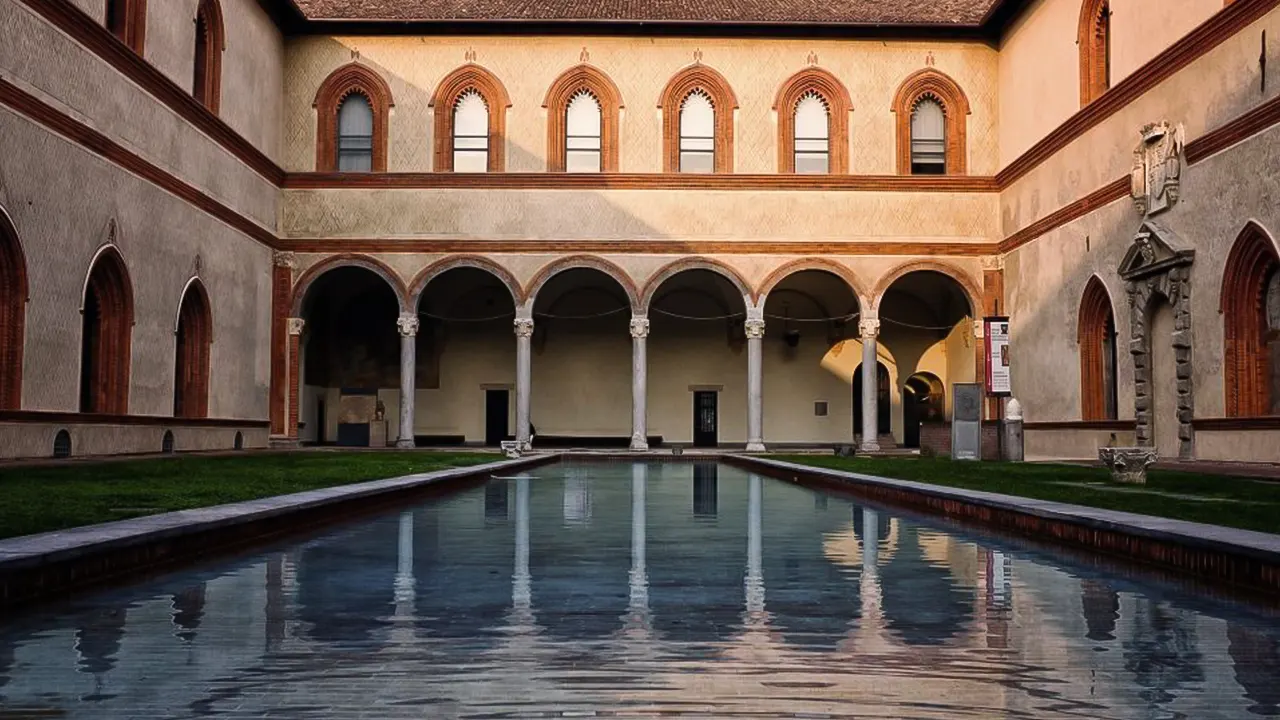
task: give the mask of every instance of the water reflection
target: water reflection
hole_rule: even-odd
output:
[[[519,475],[217,566],[181,572],[0,624],[0,714],[46,712],[85,717],[322,715],[368,713],[370,697],[384,718],[616,713],[644,715],[694,713],[718,717],[809,714],[826,716],[1200,718],[1280,715],[1280,627],[1260,609],[1198,597],[1170,585],[1104,575],[1038,549],[982,541],[886,510],[711,464],[564,465]]]

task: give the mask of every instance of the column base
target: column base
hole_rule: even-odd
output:
[[[649,446],[645,437],[638,435],[633,435],[630,444],[630,450],[635,451],[645,451],[649,450]]]
[[[284,435],[270,435],[268,441],[268,447],[271,449],[295,449],[300,447],[300,443],[298,438]]]
[[[762,441],[754,441],[752,442],[748,442],[745,448],[746,452],[767,452],[766,448]]]
[[[416,447],[416,441],[412,438],[398,438],[395,443],[395,448],[406,449],[411,449]]]
[[[878,452],[882,449],[877,441],[871,440],[873,441],[864,441],[859,447],[859,451],[865,453],[871,453]]]

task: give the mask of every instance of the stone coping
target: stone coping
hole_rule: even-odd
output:
[[[919,494],[1020,513],[1056,522],[1064,522],[1202,549],[1253,558],[1271,564],[1280,565],[1280,535],[1058,502],[928,484],[750,456],[734,455],[730,458],[747,466],[803,473],[849,484],[862,484],[910,491]]]
[[[0,575],[31,568],[173,539],[256,522],[304,510],[315,509],[346,501],[365,499],[487,473],[520,470],[557,459],[556,455],[538,454],[515,460],[506,460],[307,491],[234,503],[171,512],[0,540]]]

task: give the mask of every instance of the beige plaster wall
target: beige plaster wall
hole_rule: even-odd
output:
[[[1080,72],[1077,36],[1083,0],[1036,0],[1002,37],[998,58],[999,98],[999,165],[1005,166],[1080,109]],[[1222,8],[1223,0],[1119,0],[1112,2],[1112,82],[1114,86]]]
[[[283,192],[281,231],[284,236],[310,238],[463,238],[480,240],[667,239],[806,241],[991,242],[998,238],[996,194],[960,193],[609,190],[291,190]]]
[[[115,140],[129,150],[187,182],[268,229],[275,230],[278,190],[267,181],[92,53],[67,37],[16,0],[0,0],[0,25],[7,41],[0,44],[0,73],[30,93]],[[248,130],[250,137],[269,137],[278,131],[265,125],[271,115],[263,109],[245,117],[245,125],[263,123],[264,130]],[[256,104],[257,98],[231,101],[230,106]],[[262,60],[264,76],[269,76],[268,61]],[[260,100],[264,108],[270,108],[275,100]],[[230,92],[237,93],[235,83],[231,83]]]
[[[108,226],[113,217],[118,224],[116,243],[130,273],[134,302],[129,410],[132,414],[171,415],[173,408],[175,334],[178,309],[187,280],[197,275],[207,288],[214,320],[209,407],[210,416],[260,420],[267,416],[271,251],[180,200],[5,109],[0,109],[0,206],[11,216],[25,254],[30,293],[27,307],[22,408],[32,410],[77,411],[83,290],[93,257],[108,238]]]
[[[1197,430],[1195,434],[1195,454],[1197,458],[1205,460],[1228,461],[1237,461],[1245,459],[1256,462],[1280,462],[1280,431],[1270,430],[1231,431],[1212,430],[1214,431]]]
[[[893,99],[899,83],[933,56],[937,69],[952,76],[968,95],[973,111],[968,118],[969,172],[992,175],[996,169],[996,51],[980,43],[935,40],[911,42],[804,40],[566,37],[311,37],[290,38],[286,54],[285,166],[291,170],[312,170],[315,166],[315,95],[325,76],[357,55],[388,80],[396,103],[390,119],[389,170],[396,171],[432,170],[432,109],[428,103],[440,80],[465,62],[466,53],[474,51],[477,62],[494,73],[505,85],[513,103],[507,114],[507,170],[536,172],[546,170],[546,112],[542,107],[548,88],[563,71],[579,63],[583,53],[615,82],[623,98],[620,156],[622,172],[657,172],[662,170],[659,98],[668,80],[701,53],[702,62],[723,74],[736,92],[735,172],[770,173],[777,172],[776,117],[772,109],[777,90],[786,79],[806,66],[809,53],[816,53],[819,65],[834,73],[847,87],[852,98],[850,168],[856,174],[896,174]]]
[[[1096,460],[1098,449],[1109,445],[1122,447],[1137,444],[1134,430],[1123,431],[1084,429],[1039,429],[1027,428],[1024,432],[1024,450],[1025,458],[1030,461],[1073,459],[1089,459]]]
[[[0,423],[0,459],[11,459],[52,457],[55,438],[60,430],[67,430],[72,437],[72,456],[160,453],[164,434],[168,429],[174,434],[174,448],[176,452],[230,450],[234,449],[236,432],[242,433],[243,449],[260,449],[268,446],[268,428],[217,428],[142,426],[137,425],[29,423]]]

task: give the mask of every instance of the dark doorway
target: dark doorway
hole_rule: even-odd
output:
[[[326,432],[327,425],[326,420],[326,413],[325,400],[319,397],[316,402],[316,442],[319,446],[327,443]]]
[[[930,373],[918,373],[908,379],[904,387],[903,399],[904,425],[904,446],[910,448],[920,448],[920,430],[922,422],[942,422],[944,418],[944,389],[941,380]]]
[[[486,391],[485,406],[485,445],[490,446],[497,446],[509,437],[509,391],[505,389],[491,389]]]
[[[877,362],[877,432],[882,435],[890,433],[890,378],[888,369],[884,364]],[[853,377],[852,393],[853,397],[853,424],[855,434],[862,434],[862,368],[860,364]]]
[[[718,400],[716,391],[695,391],[694,396],[694,434],[693,443],[695,447],[716,447],[718,443]]]

